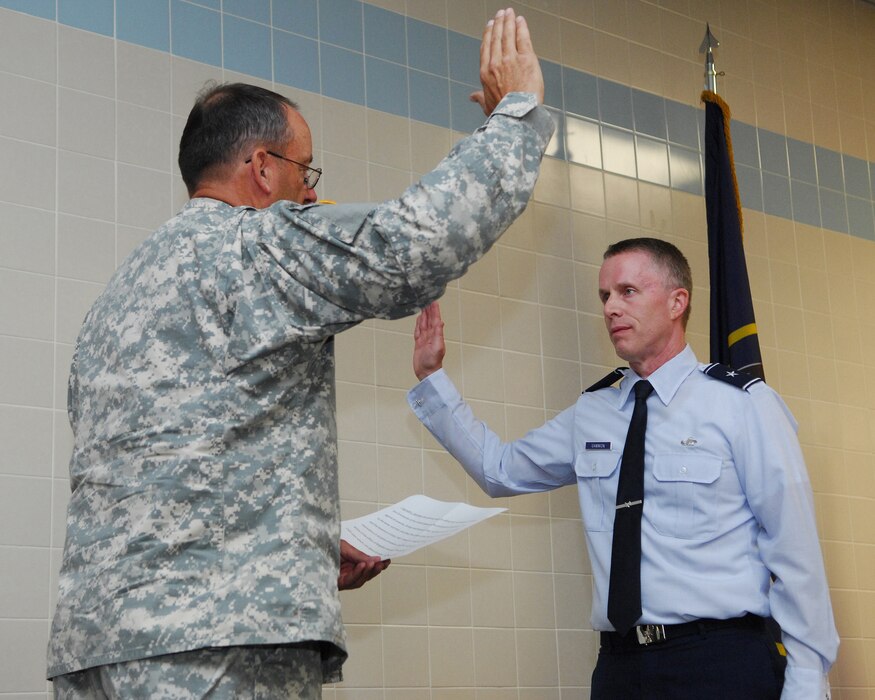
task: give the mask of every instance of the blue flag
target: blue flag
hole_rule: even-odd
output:
[[[728,106],[717,94],[706,90],[702,94],[706,109],[705,146],[705,187],[711,291],[710,360],[765,379],[743,246],[741,205],[734,168],[729,128],[730,114]]]

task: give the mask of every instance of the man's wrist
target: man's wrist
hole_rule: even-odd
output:
[[[438,365],[438,366],[428,370],[424,370],[421,372],[416,372],[417,380],[422,381],[432,374],[442,369],[442,365]]]

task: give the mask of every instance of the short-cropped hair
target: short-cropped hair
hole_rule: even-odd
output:
[[[282,95],[260,87],[243,83],[209,84],[199,95],[190,113],[180,141],[178,162],[181,174],[191,197],[202,179],[214,169],[232,162],[260,144],[279,150],[295,137],[288,124],[286,108],[298,109],[296,104]]]
[[[689,297],[689,302],[683,317],[683,322],[685,327],[691,312],[692,286],[693,286],[691,269],[688,261],[682,252],[674,245],[664,240],[647,237],[641,237],[622,240],[610,245],[606,250],[603,256],[604,260],[622,253],[639,251],[645,253],[666,272],[666,284],[668,288],[673,289],[682,288],[687,290]]]

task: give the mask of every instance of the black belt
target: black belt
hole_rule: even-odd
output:
[[[612,649],[632,649],[639,648],[689,635],[700,634],[713,630],[729,628],[763,628],[765,620],[758,615],[748,614],[742,617],[727,619],[700,619],[684,623],[669,625],[639,625],[634,627],[624,636],[616,632],[600,632],[600,640],[603,648]]]

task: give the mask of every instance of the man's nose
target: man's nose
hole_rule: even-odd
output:
[[[610,295],[604,302],[603,308],[604,314],[607,317],[614,315],[618,312],[617,304],[613,295]]]

